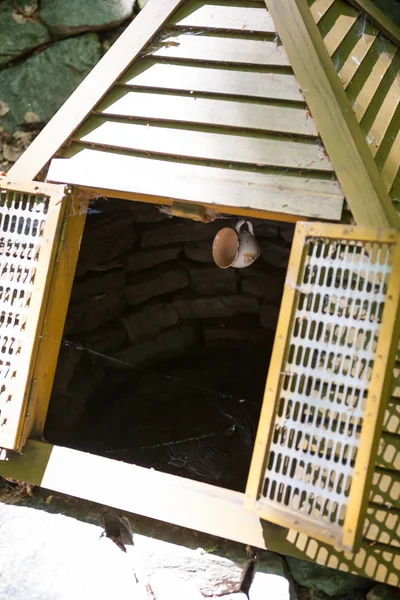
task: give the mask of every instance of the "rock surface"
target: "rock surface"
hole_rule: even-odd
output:
[[[365,590],[365,594],[370,589],[373,583],[368,579],[333,569],[320,566],[314,563],[308,562],[290,557],[287,557],[287,562],[294,578],[299,585],[310,587],[321,591],[330,596],[342,596],[357,591],[357,592]]]
[[[100,0],[86,0],[83,2],[80,0],[41,0],[41,19],[53,34],[58,35],[70,35],[89,30],[109,29],[116,26],[125,20],[132,16],[135,0],[107,0],[107,2]]]
[[[18,64],[0,72],[0,101],[5,103],[12,108],[0,120],[5,130],[12,132],[19,126],[24,123],[27,113],[34,113],[39,121],[48,121],[71,94],[100,58],[100,43],[98,37],[94,34],[87,34],[71,39],[67,39],[59,42]]]
[[[135,600],[198,600],[221,597],[225,600],[245,600],[246,596],[239,591],[240,582],[244,560],[240,557],[245,550],[237,544],[228,544],[233,560],[214,553],[223,541],[203,535],[129,515],[117,517],[110,511],[101,510],[107,515],[111,513],[120,530],[126,551],[122,551],[111,539],[102,535],[104,529],[99,518],[99,509],[88,503],[73,500],[68,502],[47,495],[50,505],[44,504],[44,494],[41,503],[33,498],[26,506],[0,504],[0,526],[2,550],[0,554],[0,597],[9,600],[86,600],[90,599],[105,600],[112,598]],[[286,576],[271,573],[266,565],[257,572],[249,593],[249,600],[290,600],[290,584]],[[81,510],[88,506],[90,512],[86,514]],[[213,548],[211,552],[201,549],[208,546]]]
[[[0,67],[14,59],[29,52],[35,48],[50,41],[50,35],[46,27],[35,18],[31,17],[31,11],[35,13],[35,5],[30,5],[27,3],[24,9],[16,10],[16,3],[12,0],[1,0],[0,5]]]
[[[382,584],[378,584],[371,589],[366,596],[366,600],[400,600],[400,589],[389,586]]]

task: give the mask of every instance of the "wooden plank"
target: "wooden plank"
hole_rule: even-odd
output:
[[[275,41],[235,38],[207,35],[180,34],[167,36],[148,49],[145,55],[173,59],[179,59],[211,62],[269,66],[278,67],[291,67],[288,58],[282,45],[278,45]]]
[[[157,0],[157,2],[149,2],[137,16],[75,91],[9,171],[8,175],[15,179],[34,179],[41,170],[61,146],[77,128],[93,108],[101,99],[111,86],[126,69],[174,11],[178,8],[183,0]]]
[[[106,146],[173,156],[187,157],[199,159],[243,163],[260,166],[268,166],[325,171],[332,171],[332,166],[318,141],[294,140],[268,136],[235,135],[231,133],[218,133],[207,131],[195,131],[188,129],[166,126],[136,124],[106,120],[99,117],[93,117],[87,121],[82,129],[76,133],[75,141]]]
[[[388,17],[370,0],[348,0],[354,7],[358,9],[370,19],[389,39],[399,46],[400,44],[400,27],[398,26]]]
[[[212,28],[245,32],[275,33],[275,27],[272,19],[268,11],[261,5],[260,7],[234,6],[228,3],[223,5],[219,5],[214,3],[196,0],[191,2],[186,2],[184,6],[176,12],[169,23],[177,27],[185,28],[189,27],[199,29]]]
[[[400,363],[396,361],[395,366],[393,372],[393,377],[392,388],[391,393],[394,398],[400,401]]]
[[[392,65],[394,72],[390,68],[390,79],[392,82],[389,90],[387,91],[373,122],[367,134],[367,142],[374,157],[377,153],[380,146],[385,137],[390,124],[400,103],[400,53],[398,53]],[[368,111],[365,117],[368,118]]]
[[[359,21],[355,30],[349,34],[354,38],[355,44],[338,72],[339,77],[345,90],[352,80],[358,69],[367,55],[379,32],[372,25],[361,20]],[[338,53],[340,54],[342,48],[338,48]],[[342,46],[345,46],[346,42],[345,40]],[[335,65],[335,56],[333,56],[334,63]]]
[[[382,468],[398,471],[400,471],[400,436],[384,433],[381,438],[379,444],[378,455],[376,465]]]
[[[42,438],[58,357],[74,276],[84,229],[89,197],[74,189],[70,197],[70,201],[66,209],[66,223],[65,228],[58,252],[57,267],[54,271],[50,286],[50,292],[45,311],[45,318],[40,336],[40,341],[37,358],[33,374],[34,383],[28,406],[28,413],[32,417],[26,420],[23,441],[29,436]]]
[[[179,477],[71,449],[29,440],[22,456],[16,455],[0,463],[0,475],[35,484],[56,492],[74,496],[140,515],[236,541],[243,544],[295,557],[366,577],[392,585],[400,585],[400,552],[396,547],[374,544],[366,540],[356,555],[341,552],[293,530],[287,530],[259,519],[253,514],[243,509],[244,494]],[[104,485],[104,481],[124,481],[124,486]],[[162,503],[160,499],[160,490],[162,490]]]
[[[298,134],[308,136],[317,136],[318,134],[314,121],[304,108],[297,105],[290,106],[280,103],[269,104],[244,101],[225,100],[218,98],[209,98],[168,94],[149,93],[137,91],[126,92],[120,88],[116,88],[113,93],[108,94],[106,98],[96,109],[97,113],[101,112],[107,115],[144,118],[152,120],[165,120],[253,130]]]
[[[324,39],[324,42],[330,56],[332,56],[356,22],[359,13],[348,4],[340,0],[336,0],[330,9],[325,14],[318,24],[319,29]]]
[[[382,48],[379,48],[379,55],[367,79],[353,102],[353,110],[356,116],[358,122],[360,122],[367,110],[385,74],[390,67],[398,49],[392,43],[387,42]]]
[[[334,3],[335,0],[316,0],[311,4],[310,9],[311,13],[316,23],[318,23]]]
[[[193,93],[200,92],[223,94],[247,97],[304,102],[304,98],[299,90],[296,78],[290,74],[284,74],[222,68],[199,67],[160,63],[148,60],[144,60],[136,64],[121,78],[121,82],[131,86],[158,89],[181,90]]]
[[[400,158],[400,130],[398,131],[382,169],[382,176],[387,189],[391,190],[397,174],[399,172]]]
[[[337,75],[323,41],[305,0],[288,0],[283,3],[278,0],[268,0],[268,6],[295,73],[304,93],[314,119],[357,224],[368,226],[399,227],[399,218],[388,195],[380,174],[353,113],[348,99]]]
[[[217,204],[243,210],[247,209],[260,210],[335,220],[340,220],[343,202],[343,196],[337,182],[330,180],[322,180],[309,177],[292,177],[277,173],[264,173],[187,164],[99,151],[72,145],[69,150],[71,158],[52,159],[48,175],[49,180],[57,181],[61,180],[81,186],[150,195],[197,202],[204,205]]]

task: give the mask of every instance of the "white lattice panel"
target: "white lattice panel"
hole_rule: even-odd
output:
[[[352,519],[354,506],[361,505],[365,493],[375,436],[366,439],[371,420],[375,419],[375,432],[378,426],[379,394],[385,374],[376,360],[379,347],[379,363],[389,355],[397,311],[393,309],[393,302],[398,305],[397,277],[392,277],[395,255],[398,250],[398,235],[392,231],[380,240],[382,233],[376,232],[376,242],[370,231],[367,239],[360,239],[356,227],[353,235],[339,236],[344,227],[319,226],[330,235],[307,235],[307,227],[301,225],[297,228],[303,244],[293,249],[267,386],[264,406],[253,463],[258,471],[249,478],[248,497],[254,493],[252,477],[258,477],[258,511],[281,524],[304,530],[316,537],[334,543],[341,543],[345,526],[349,537],[355,537],[357,527],[347,521],[349,505]],[[262,459],[258,455],[261,442],[266,452]],[[357,488],[360,497],[357,502],[352,496]],[[358,470],[363,460],[363,474]],[[360,489],[358,479],[365,482]],[[363,456],[359,457],[363,443]]]
[[[47,284],[56,258],[58,238],[61,228],[62,187],[40,185],[35,182],[24,185],[14,184],[0,177],[0,393],[0,448],[18,449],[20,435],[30,388],[34,383],[30,378],[40,334],[41,321],[44,315]]]

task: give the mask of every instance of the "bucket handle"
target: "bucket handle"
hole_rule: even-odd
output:
[[[235,229],[237,233],[240,233],[241,228],[246,224],[249,232],[252,235],[254,235],[254,232],[252,223],[250,221],[243,219],[236,224]]]

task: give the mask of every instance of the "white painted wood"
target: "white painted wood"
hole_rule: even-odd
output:
[[[255,130],[298,134],[317,137],[318,133],[314,121],[305,108],[298,106],[288,106],[284,104],[264,104],[247,101],[237,101],[172,94],[163,94],[134,91],[126,91],[119,89],[108,95],[103,103],[95,111],[108,115],[166,120]]]
[[[115,191],[158,196],[164,198],[193,201],[205,205],[209,204],[222,206],[284,213],[331,220],[340,220],[342,211],[343,195],[336,181],[306,177],[302,178],[279,174],[270,174],[172,162],[101,151],[72,145],[69,149],[72,158],[56,158],[51,163],[47,179],[57,182],[61,181],[87,187],[92,187]]]
[[[181,34],[168,36],[155,45],[155,50],[151,45],[146,55],[168,58],[243,64],[271,66],[291,66],[287,55],[282,45],[278,45],[275,41],[233,38],[208,35]]]
[[[136,64],[122,77],[121,82],[131,86],[175,90],[182,90],[192,92],[204,92],[282,100],[304,102],[304,98],[300,91],[296,78],[291,74],[280,74],[269,72],[215,68],[186,66],[173,64],[156,63],[143,60]]]
[[[181,4],[183,0],[158,0],[149,2],[127,28],[104,56],[46,126],[11,169],[8,173],[9,177],[24,180],[33,180],[61,146],[76,129],[113,84],[120,76],[169,17]]]
[[[154,124],[145,125],[105,120],[101,118],[93,118],[86,123],[82,131],[90,131],[82,136],[78,130],[75,139],[80,141],[118,148],[200,159],[245,163],[252,165],[282,167],[323,171],[333,171],[332,166],[319,141],[296,140],[280,137],[253,137],[249,135],[236,135],[229,133],[215,133],[207,131],[196,131],[167,127],[161,127]]]
[[[242,7],[225,5],[221,6],[202,1],[195,1],[186,3],[172,18],[170,22],[178,27],[211,28],[250,32],[274,33],[276,30],[272,19],[269,13],[264,6],[256,7]]]

